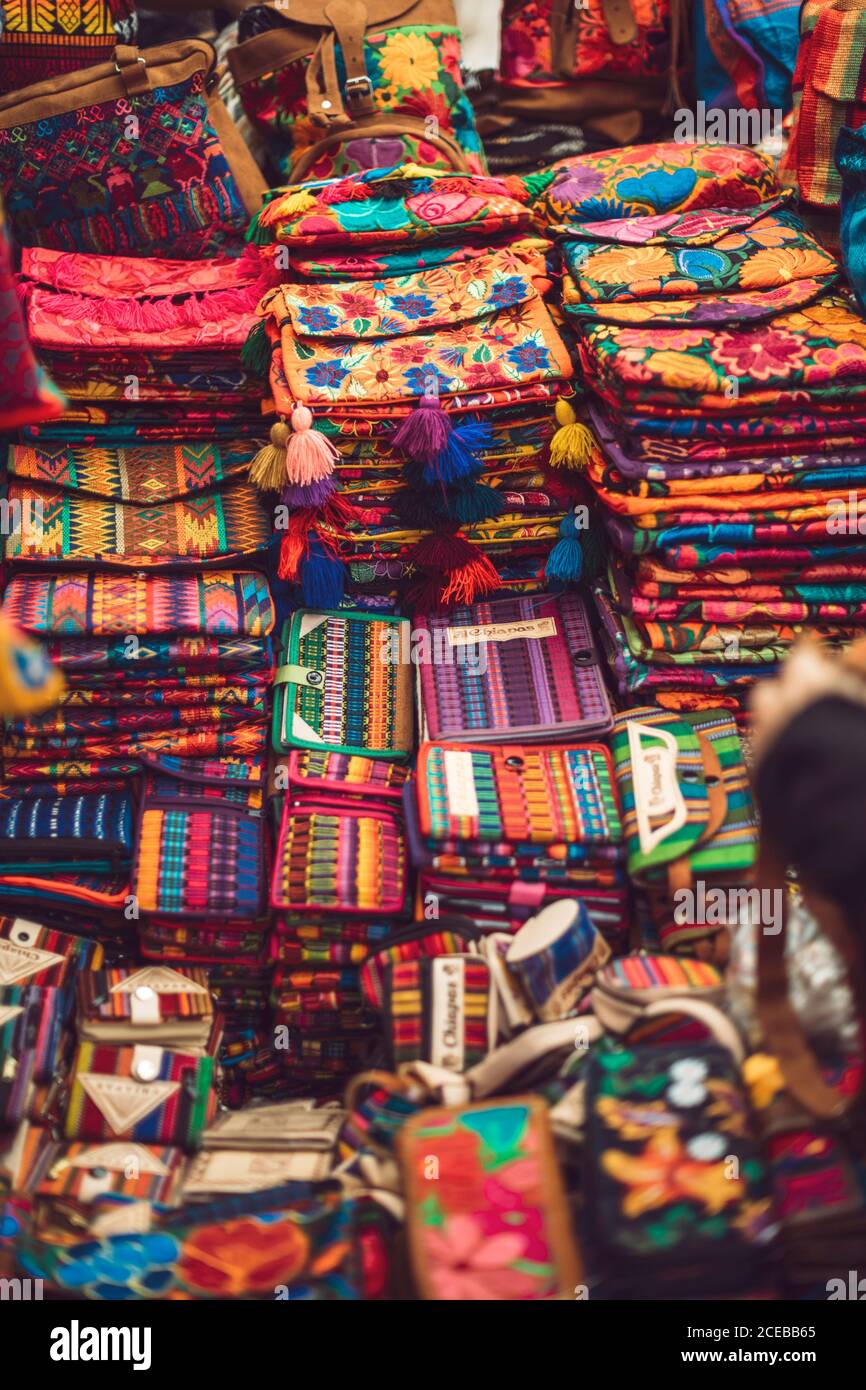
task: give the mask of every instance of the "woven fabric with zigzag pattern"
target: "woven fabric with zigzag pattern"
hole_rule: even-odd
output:
[[[8,561],[60,562],[79,561],[95,564],[122,564],[136,567],[239,559],[267,549],[273,538],[272,526],[257,489],[242,480],[217,491],[162,504],[140,505],[80,496],[52,487],[12,481],[7,490],[11,524],[4,549]]]
[[[159,576],[94,573],[14,576],[7,589],[2,611],[26,631],[71,636],[206,634],[221,636],[266,636],[274,626],[274,609],[266,579],[257,573],[220,571],[191,576]]]

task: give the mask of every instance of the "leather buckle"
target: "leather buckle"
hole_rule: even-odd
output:
[[[139,55],[135,58],[135,62],[145,67],[147,67],[146,60],[143,56]],[[119,65],[115,58],[114,63],[115,71],[122,76],[124,69]]]
[[[347,101],[350,106],[362,101],[371,99],[373,94],[373,87],[369,77],[365,75],[348,78],[345,83],[344,94]]]

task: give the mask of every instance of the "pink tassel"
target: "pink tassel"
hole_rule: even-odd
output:
[[[318,481],[330,475],[339,456],[335,446],[321,433],[313,429],[313,414],[306,406],[296,406],[291,415],[292,432],[287,438],[285,444],[286,466],[286,479],[291,484],[305,486]]]
[[[451,424],[437,397],[425,395],[421,398],[417,407],[402,423],[393,438],[393,444],[410,458],[424,464],[431,464],[438,459],[446,448],[451,432]]]

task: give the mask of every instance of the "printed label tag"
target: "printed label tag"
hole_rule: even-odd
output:
[[[556,620],[552,616],[538,619],[470,626],[455,626],[446,629],[449,645],[456,646],[473,645],[484,642],[503,642],[520,639],[546,639],[556,635]]]
[[[20,982],[53,966],[63,963],[64,957],[53,952],[20,945],[5,940],[0,943],[0,985],[7,985]]]
[[[463,960],[452,957],[438,957],[431,961],[432,994],[430,1060],[431,1064],[462,1073],[465,1057],[464,1035],[465,1021],[465,985]]]
[[[479,814],[479,805],[476,790],[471,752],[462,750],[446,749],[444,753],[444,768],[449,811],[452,816],[477,818]]]

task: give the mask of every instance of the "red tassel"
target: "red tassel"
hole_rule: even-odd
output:
[[[310,531],[316,514],[312,510],[297,511],[290,517],[288,527],[281,543],[277,572],[280,579],[296,582],[299,576],[301,563],[306,555]]]
[[[472,602],[481,595],[492,592],[500,586],[500,578],[490,558],[456,532],[434,532],[420,541],[413,551],[412,558],[419,569],[427,572],[429,579],[420,581],[413,591],[412,601],[419,605],[437,606]]]
[[[488,556],[479,553],[472,561],[452,572],[442,591],[441,598],[442,605],[461,604],[469,604],[482,595],[495,591],[500,585],[499,575]]]

